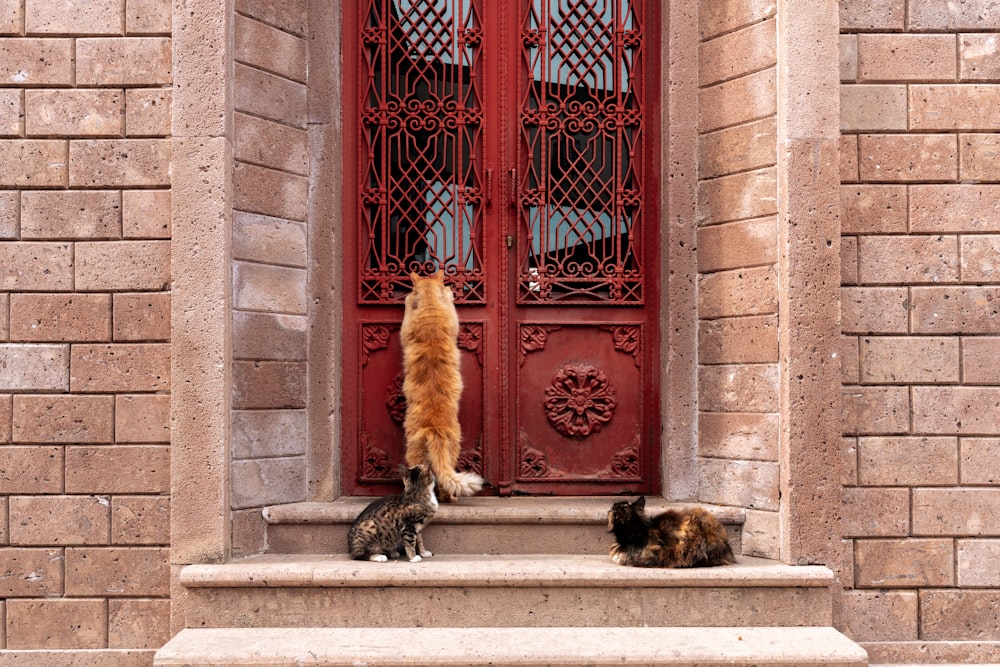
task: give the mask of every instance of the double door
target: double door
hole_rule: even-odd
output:
[[[411,274],[443,270],[459,311],[464,389],[460,413],[463,435],[461,466],[487,478],[487,493],[604,494],[659,491],[659,335],[658,172],[657,3],[643,0],[369,0],[345,4],[344,48],[344,315],[341,455],[344,493],[362,495],[380,494],[398,488],[398,465],[404,460],[402,373],[399,331]]]

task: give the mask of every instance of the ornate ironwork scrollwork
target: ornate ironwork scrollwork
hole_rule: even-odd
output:
[[[586,364],[575,364],[566,366],[560,370],[545,391],[546,397],[544,404],[546,415],[551,425],[563,435],[582,439],[601,430],[612,418],[617,407],[616,392],[605,372],[592,365]]]

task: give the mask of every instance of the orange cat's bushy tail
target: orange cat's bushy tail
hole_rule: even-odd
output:
[[[439,497],[445,502],[454,502],[459,496],[472,496],[483,488],[484,479],[472,472],[460,472],[455,470],[458,457],[457,445],[458,439],[456,435],[439,433],[432,429],[413,429],[407,435],[407,463],[412,466],[423,462],[433,470],[436,479]]]

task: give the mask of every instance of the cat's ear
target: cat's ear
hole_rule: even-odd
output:
[[[645,496],[641,496],[631,504],[638,509],[643,509],[645,504]]]

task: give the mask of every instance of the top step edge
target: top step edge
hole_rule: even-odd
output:
[[[592,523],[603,525],[607,520],[607,514],[613,503],[628,497],[616,496],[593,496],[589,497],[514,497],[508,498],[486,497],[463,498],[458,503],[441,505],[433,518],[433,523],[456,524],[569,524]],[[268,524],[336,524],[351,523],[366,506],[376,498],[345,496],[330,502],[300,502],[265,507],[261,513]],[[708,510],[724,524],[739,525],[744,524],[745,512],[743,508],[696,503],[671,503],[660,497],[647,497],[646,506],[647,513],[657,513],[667,509],[682,510],[698,507]]]

